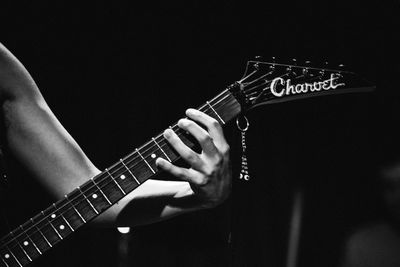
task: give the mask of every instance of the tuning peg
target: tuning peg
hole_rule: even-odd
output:
[[[345,65],[341,63],[341,64],[338,65],[339,69],[338,74],[340,76],[342,76],[341,73],[343,70],[345,66]]]
[[[325,72],[324,68],[323,70],[322,68],[319,73],[320,73],[321,76],[324,76]],[[327,68],[329,64],[329,62],[327,61],[324,62],[324,67]]]
[[[271,57],[271,63],[272,63],[269,68],[272,70],[276,69],[275,68],[276,59],[273,55],[273,57]]]
[[[311,63],[311,61],[310,60],[306,60],[305,63],[305,68],[303,68],[303,74],[306,75],[309,73],[309,69],[308,69]]]

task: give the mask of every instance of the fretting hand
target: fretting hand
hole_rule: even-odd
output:
[[[231,186],[231,170],[229,160],[229,146],[226,141],[223,134],[222,128],[218,121],[202,112],[194,109],[189,109],[185,112],[189,119],[181,119],[178,123],[179,127],[193,135],[200,145],[202,149],[200,154],[195,152],[183,143],[174,131],[170,129],[164,130],[164,136],[167,140],[180,155],[182,158],[190,164],[191,168],[185,168],[179,167],[161,158],[156,159],[157,166],[177,177],[190,183],[192,189],[200,201],[200,208],[210,208],[219,204],[227,198],[230,192]],[[204,125],[207,131],[198,125],[197,123]]]

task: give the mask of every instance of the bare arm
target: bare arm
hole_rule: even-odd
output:
[[[0,44],[0,97],[3,117],[5,121],[7,145],[20,161],[30,169],[35,177],[52,193],[59,199],[90,178],[100,172],[87,157],[50,110],[32,78],[23,66],[5,47]],[[167,139],[182,156],[192,165],[191,169],[180,168],[160,159],[156,160],[159,167],[181,178],[183,182],[173,182],[149,180],[99,217],[97,221],[109,224],[129,226],[157,221],[193,210],[212,207],[218,204],[226,198],[230,189],[229,148],[225,140],[220,126],[215,120],[200,112],[190,110],[187,115],[192,119],[205,125],[209,131],[204,130],[191,120],[181,120],[179,125],[197,138],[204,149],[202,154],[195,153],[185,146],[174,133],[166,131],[165,135]]]

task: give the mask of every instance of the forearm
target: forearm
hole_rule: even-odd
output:
[[[5,47],[0,44],[0,91],[1,109],[4,120],[6,141],[9,149],[56,198],[60,199],[77,187],[100,172],[87,157],[82,150],[57,119],[48,106],[32,78],[23,66]],[[198,111],[191,110],[186,114],[208,128],[210,134],[193,122],[182,120],[179,126],[194,135],[205,149],[203,153],[199,155],[188,149],[175,133],[165,132],[165,137],[184,159],[194,166],[190,169],[181,168],[161,159],[157,160],[158,167],[186,181],[178,182],[173,182],[149,180],[131,193],[99,217],[96,222],[112,225],[121,226],[125,225],[130,226],[159,221],[184,213],[199,209],[213,207],[225,199],[229,193],[230,189],[229,147],[225,141],[219,124],[212,118]],[[191,153],[196,157],[189,157]]]
[[[86,156],[77,144],[60,123],[49,108],[32,78],[24,67],[5,47],[0,44],[0,89],[2,118],[4,119],[5,141],[9,149],[22,164],[26,166],[39,181],[53,194],[58,198],[62,196],[84,181],[96,174],[98,171]]]

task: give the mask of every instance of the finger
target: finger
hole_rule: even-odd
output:
[[[223,152],[228,151],[229,147],[226,141],[223,133],[222,128],[218,121],[210,116],[202,112],[195,109],[187,109],[186,114],[189,118],[202,124],[206,127],[211,137],[214,141],[214,144]]]
[[[194,184],[198,185],[202,182],[201,181],[200,173],[192,169],[188,169],[180,167],[174,165],[168,161],[162,158],[158,158],[156,161],[156,165],[163,170],[171,174],[180,179],[188,182]]]
[[[163,134],[165,138],[178,153],[181,157],[189,163],[192,167],[196,169],[200,169],[202,165],[199,155],[196,153],[183,143],[183,142],[178,136],[172,129],[166,129]]]
[[[201,127],[193,121],[188,119],[182,119],[178,121],[178,126],[184,130],[188,132],[195,137],[195,138],[199,143],[204,153],[211,156],[218,154],[218,151],[214,144],[212,139],[208,132]]]

